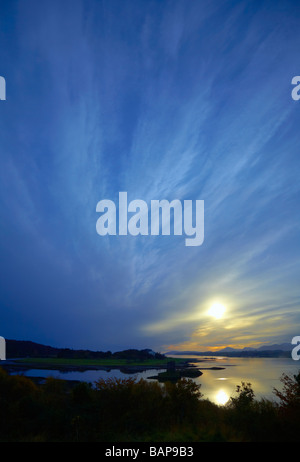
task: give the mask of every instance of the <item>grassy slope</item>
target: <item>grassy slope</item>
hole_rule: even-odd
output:
[[[42,366],[72,366],[76,367],[85,366],[115,366],[113,367],[122,366],[160,366],[166,367],[167,363],[170,362],[170,358],[162,359],[152,359],[140,361],[136,360],[120,359],[78,359],[56,358],[24,358],[18,360],[18,363],[27,364],[39,364]],[[178,364],[182,364],[183,360],[179,358],[175,358],[174,361]]]

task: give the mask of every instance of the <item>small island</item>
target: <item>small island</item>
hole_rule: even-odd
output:
[[[180,379],[183,378],[196,378],[202,375],[203,374],[200,370],[196,369],[191,369],[187,368],[187,369],[168,370],[168,368],[165,372],[161,372],[156,375],[157,376],[151,376],[147,378],[150,379],[156,379],[160,382],[164,382],[168,381],[175,382]]]

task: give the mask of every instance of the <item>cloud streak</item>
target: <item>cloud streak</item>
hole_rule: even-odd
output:
[[[299,11],[289,2],[246,2],[242,5],[232,1],[165,2],[90,2],[88,6],[82,1],[51,2],[45,9],[35,0],[5,8],[1,21],[11,26],[13,40],[0,56],[7,67],[8,97],[3,115],[6,131],[1,134],[3,150],[1,158],[2,280],[1,320],[5,337],[19,337],[66,346],[112,349],[134,346],[158,348],[256,343],[281,339],[289,341],[299,323],[298,289],[299,255],[298,109],[290,97],[290,78],[296,74],[295,57],[300,44],[297,22]],[[119,191],[128,191],[128,200],[177,199],[203,199],[205,203],[205,241],[200,248],[187,248],[179,236],[101,237],[96,233],[96,203],[102,199],[117,200]],[[222,299],[228,306],[228,319],[215,325],[203,314],[213,299]],[[22,319],[22,326],[14,321],[17,315]]]

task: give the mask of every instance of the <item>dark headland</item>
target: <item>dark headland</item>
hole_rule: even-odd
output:
[[[197,359],[181,358],[171,358],[164,354],[155,352],[151,349],[128,349],[112,353],[111,351],[94,351],[83,349],[58,348],[37,343],[31,341],[15,340],[8,339],[6,342],[6,361],[1,361],[1,367],[7,370],[7,372],[21,372],[30,369],[44,369],[66,371],[102,370],[109,371],[113,369],[117,369],[126,374],[133,374],[149,370],[161,370],[157,374],[148,378],[160,381],[175,381],[181,378],[194,378],[202,375],[202,370],[206,367],[200,369],[192,363],[198,362]],[[221,369],[213,367],[208,369]]]

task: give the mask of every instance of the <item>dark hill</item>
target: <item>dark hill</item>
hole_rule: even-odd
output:
[[[27,357],[44,357],[42,358],[50,357],[63,358],[97,359],[104,358],[140,360],[154,358],[160,359],[164,358],[164,355],[154,352],[150,349],[136,350],[138,349],[129,349],[113,353],[110,351],[102,352],[104,351],[94,351],[81,349],[77,350],[66,348],[57,348],[29,341],[14,340],[6,339],[6,355],[7,359]]]

